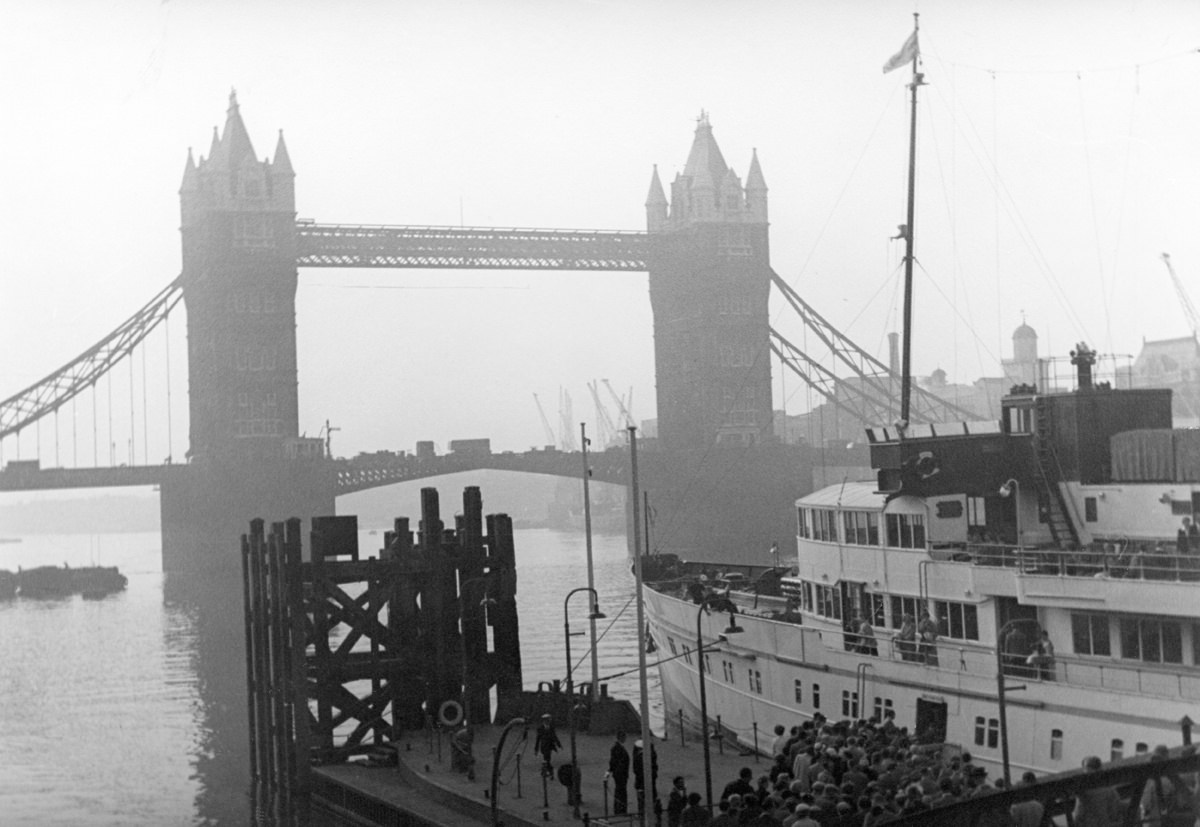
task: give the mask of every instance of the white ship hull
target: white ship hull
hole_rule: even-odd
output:
[[[988,647],[942,642],[938,644],[938,668],[904,661],[885,636],[878,639],[878,657],[844,651],[842,632],[768,619],[745,604],[735,618],[743,631],[718,641],[730,618],[726,612],[701,617],[702,640],[709,649],[709,669],[705,681],[710,727],[719,724],[727,742],[769,753],[775,725],[793,726],[820,713],[830,720],[892,715],[897,726],[918,730],[918,716],[944,716],[944,744],[959,746],[998,775],[1001,764],[995,655]],[[1113,759],[1116,745],[1126,757],[1160,744],[1180,743],[1180,720],[1200,708],[1200,674],[1101,666],[1058,664],[1056,681],[1007,677],[1006,711],[1011,773],[1015,779],[1026,769],[1042,774],[1076,769],[1088,754]],[[696,621],[699,606],[683,597],[646,589],[647,614],[652,635],[657,643],[668,733],[676,733],[681,719],[689,737],[698,737],[700,716]],[[759,608],[783,610],[781,599],[759,599]]]

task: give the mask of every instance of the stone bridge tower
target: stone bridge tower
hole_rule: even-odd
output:
[[[196,163],[189,152],[181,186],[184,301],[187,306],[191,458],[217,462],[281,456],[286,439],[298,437],[295,299],[297,285],[294,174],[281,132],[272,162],[256,159],[235,95],[231,94],[223,134],[214,133],[209,155]]]
[[[271,521],[334,514],[333,480],[319,450],[319,441],[299,439],[295,297],[297,285],[294,173],[281,132],[272,161],[257,159],[235,95],[231,92],[224,130],[215,133],[208,155],[197,162],[189,151],[180,189],[183,295],[187,310],[190,423],[189,473],[161,489],[164,569],[184,570],[240,567],[239,539],[255,516]]]
[[[726,163],[717,144],[706,113],[701,113],[685,168],[672,183],[669,205],[656,169],[652,177],[647,203],[647,220],[655,251],[648,273],[654,322],[659,440],[666,449],[697,449],[719,444],[746,446],[772,441],[773,425],[769,349],[768,297],[770,282],[766,186],[756,154],[752,157],[745,185]]]

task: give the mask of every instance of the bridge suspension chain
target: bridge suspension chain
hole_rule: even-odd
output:
[[[102,377],[134,349],[164,319],[182,298],[182,276],[176,278],[144,306],[112,332],[75,359],[23,390],[0,402],[0,439],[16,433],[50,413],[54,412]]]
[[[785,367],[799,376],[830,403],[854,416],[866,426],[889,424],[898,406],[896,395],[900,387],[901,377],[893,372],[881,361],[864,350],[835,328],[798,294],[785,280],[772,269],[771,276],[772,282],[806,325],[853,376],[840,378],[772,328],[770,345]],[[932,422],[948,418],[975,419],[978,414],[943,399],[925,389],[913,387],[912,422]]]

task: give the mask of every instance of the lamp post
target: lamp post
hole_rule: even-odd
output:
[[[588,587],[594,588],[593,546],[589,484],[591,473],[588,457],[588,447],[591,441],[586,435],[586,423],[580,423],[581,449],[583,464],[583,499],[585,522],[585,539]],[[598,684],[599,679],[596,619],[592,619],[589,624],[591,655],[591,684],[589,694],[592,701],[596,700],[599,691]]]
[[[603,619],[605,615],[599,611],[596,589],[589,587],[580,587],[569,591],[564,600],[564,629],[567,675],[568,719],[571,755],[570,800],[573,805],[573,814],[577,819],[580,815],[580,799],[577,781],[577,755],[575,717],[574,713],[575,703],[573,680],[573,666],[570,648],[570,630],[568,612],[568,606],[571,596],[579,592],[589,592],[592,597],[592,610],[589,615],[589,620]]]
[[[1007,789],[1011,783],[1006,708],[1006,691],[1004,661],[1004,642],[1009,632],[1019,624],[1030,621],[1022,619],[1012,619],[1005,623],[997,633],[996,646],[997,694],[998,703],[999,729],[1001,747],[1003,775]],[[1012,687],[1013,691],[1026,688],[1022,685],[1018,687]]]
[[[1016,543],[1018,554],[1019,554],[1022,544],[1021,518],[1020,509],[1019,482],[1014,478],[1009,478],[999,489],[1000,496],[1007,498],[1011,496],[1013,499],[1016,529]]]
[[[487,594],[486,589],[489,578],[488,574],[464,580],[459,586],[460,602],[460,621],[464,627],[460,636],[461,644],[461,671],[463,706],[463,719],[465,724],[473,721],[470,708],[471,688],[469,678],[467,643],[467,638],[465,624],[465,609],[469,591],[468,587],[482,583],[485,589],[484,596],[479,603],[480,607],[496,606],[496,601]],[[490,709],[488,717],[490,720]]]
[[[709,742],[705,680],[705,657],[702,626],[702,616],[708,612],[712,597],[706,597],[699,607],[697,614],[697,642],[700,709],[702,728],[701,738],[703,746],[703,758],[705,774],[706,804],[711,814],[713,803],[711,760]],[[726,640],[725,635],[743,632],[742,628],[736,625],[731,610],[730,622],[723,635],[718,637],[718,641]]]

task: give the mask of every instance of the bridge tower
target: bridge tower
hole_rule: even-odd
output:
[[[281,131],[272,161],[257,159],[235,95],[231,92],[224,130],[215,130],[208,156],[195,160],[189,150],[180,189],[183,295],[187,312],[191,475],[162,490],[164,565],[167,569],[209,568],[202,559],[227,547],[231,561],[238,561],[238,540],[255,516],[271,521],[333,513],[333,486],[315,440],[299,440],[295,304],[297,284],[294,173]]]
[[[756,154],[752,157],[745,186],[725,161],[715,140],[707,113],[701,112],[685,168],[672,183],[669,205],[655,168],[646,205],[648,229],[654,243],[648,274],[654,322],[659,440],[666,449],[697,448],[719,444],[754,445],[772,440],[773,424],[769,350],[768,296],[770,284],[767,203],[767,189]]]
[[[701,113],[684,170],[671,183],[669,203],[656,170],[652,177],[646,207],[651,246],[648,271],[654,323],[659,451],[647,450],[640,475],[652,509],[659,515],[650,534],[650,551],[674,552],[691,561],[724,562],[734,556],[764,565],[774,562],[769,550],[777,542],[783,549],[794,533],[793,500],[812,489],[812,458],[795,446],[784,445],[774,437],[770,365],[768,300],[770,285],[767,187],[755,152],[744,183],[725,162],[706,113]],[[758,549],[758,559],[741,550]]]

